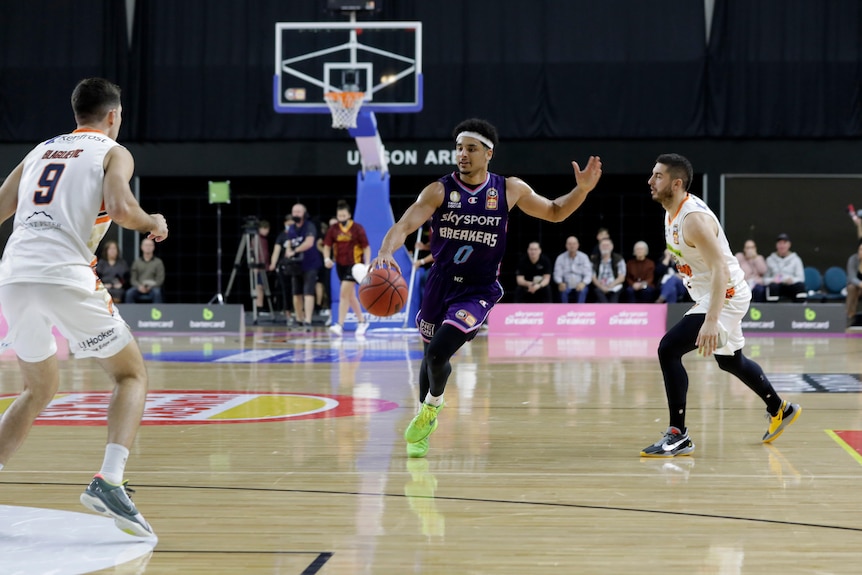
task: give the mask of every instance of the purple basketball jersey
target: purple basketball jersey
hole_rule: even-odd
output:
[[[445,197],[442,205],[432,216],[431,252],[438,272],[448,276],[464,278],[463,282],[472,284],[493,282],[497,278],[505,250],[508,209],[506,198],[506,179],[502,176],[490,173],[483,184],[471,186],[462,182],[456,172],[439,179],[445,189]]]
[[[432,217],[431,253],[434,257],[434,263],[429,273],[420,311],[417,316],[417,325],[423,338],[428,342],[442,324],[450,324],[474,337],[493,306],[504,294],[497,278],[505,249],[508,210],[504,177],[489,173],[487,180],[476,187],[463,183],[455,172],[440,179],[445,188],[444,202]]]

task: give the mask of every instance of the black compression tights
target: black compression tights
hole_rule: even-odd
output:
[[[422,403],[429,392],[436,397],[443,394],[452,369],[449,359],[468,341],[470,335],[450,325],[444,323],[435,333],[430,342],[425,345],[425,354],[421,364],[419,376],[419,399]]]
[[[661,369],[663,374],[670,415],[670,425],[685,430],[685,414],[688,385],[688,375],[682,363],[682,356],[696,349],[695,341],[705,318],[704,314],[686,315],[666,333],[660,342],[658,352]],[[764,401],[770,413],[777,413],[781,400],[758,364],[747,358],[738,350],[732,356],[714,355],[720,368],[734,375],[742,381]]]

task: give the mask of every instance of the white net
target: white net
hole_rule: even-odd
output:
[[[325,99],[332,115],[332,127],[340,129],[352,128],[356,128],[356,120],[364,98],[364,92],[329,92],[325,94]]]

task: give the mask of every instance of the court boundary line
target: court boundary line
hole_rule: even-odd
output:
[[[493,503],[507,505],[523,505],[553,508],[627,512],[709,519],[714,519],[773,525],[783,525],[791,527],[804,527],[862,533],[862,527],[856,527],[760,518],[692,512],[613,506],[593,505],[573,503],[477,498],[453,496],[410,496],[398,493],[321,490],[303,489],[279,489],[256,487],[210,486],[185,486],[135,483],[136,489],[169,489],[254,492],[294,494],[307,494],[375,497],[388,497],[402,499],[414,498],[465,503]],[[78,483],[73,484],[48,482],[0,482],[0,484],[25,486],[30,485],[72,486],[79,487]]]

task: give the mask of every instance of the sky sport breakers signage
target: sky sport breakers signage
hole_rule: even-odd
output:
[[[593,337],[659,337],[664,334],[666,327],[666,306],[651,304],[498,304],[492,310],[488,318],[489,335],[517,335],[521,336],[544,335],[559,335]]]
[[[118,308],[122,317],[134,332],[146,331],[192,333],[197,332],[225,332],[236,333],[245,332],[243,306],[239,304],[211,305],[187,304],[119,304]]]
[[[752,303],[742,322],[743,333],[844,333],[846,329],[846,322],[843,304],[801,303]],[[668,326],[673,325],[691,308],[690,304],[668,304]]]

